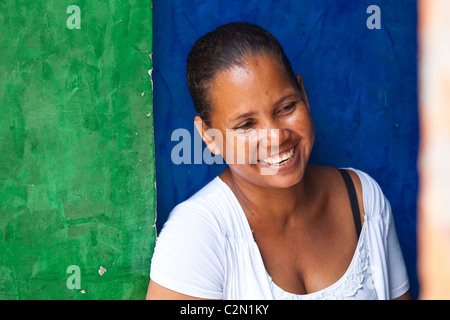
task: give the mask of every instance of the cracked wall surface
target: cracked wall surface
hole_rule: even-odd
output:
[[[17,1],[7,0],[0,3],[1,54],[0,65],[0,234],[0,299],[144,299],[148,284],[150,260],[155,241],[155,216],[156,198],[153,132],[152,87],[148,71],[153,67],[149,55],[152,51],[152,10],[150,1],[80,1],[75,4],[62,1]]]

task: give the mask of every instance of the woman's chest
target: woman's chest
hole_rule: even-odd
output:
[[[259,232],[254,231],[254,239],[258,246],[266,271],[277,285],[287,291],[298,294],[304,294],[321,290],[331,285],[343,276],[349,267],[355,254],[358,240],[352,227],[352,221],[332,221],[337,219],[327,218],[305,226],[293,228],[275,237],[260,236]]]

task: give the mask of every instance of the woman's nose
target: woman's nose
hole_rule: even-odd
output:
[[[280,144],[280,133],[278,128],[263,128],[258,130],[258,134],[260,146],[263,147],[268,147],[275,146]]]
[[[258,135],[259,139],[260,147],[273,148],[279,147],[288,137],[288,131],[282,128],[279,123],[273,122],[267,122],[265,126],[259,129],[259,133]]]

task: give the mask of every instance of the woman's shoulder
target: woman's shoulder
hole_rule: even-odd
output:
[[[177,204],[169,215],[169,220],[176,218],[185,217],[192,219],[196,217],[207,216],[211,216],[218,213],[217,206],[221,206],[223,202],[227,200],[223,193],[220,178],[216,177],[208,183],[194,194],[187,199]]]
[[[170,245],[176,244],[181,247],[189,243],[193,246],[197,246],[201,243],[212,245],[220,246],[223,230],[223,225],[217,212],[208,202],[212,202],[217,201],[215,194],[219,193],[217,183],[219,182],[214,179],[204,187],[195,193],[194,195],[175,206],[170,213],[158,237],[158,243],[170,243]]]
[[[224,187],[224,182],[217,176],[194,194],[187,199],[183,201],[176,205],[173,211],[177,212],[181,210],[188,210],[193,209],[200,212],[205,211],[211,213],[218,213],[219,209],[227,203],[231,202],[232,200]]]
[[[377,184],[375,180],[366,172],[356,168],[352,167],[337,167],[324,165],[310,164],[308,166],[308,170],[322,179],[333,179],[333,177],[337,179],[341,179],[339,173],[338,175],[339,170],[346,170],[353,178],[355,173],[360,181],[365,186],[373,184]]]
[[[366,172],[352,167],[344,168],[348,171],[351,172],[358,177],[358,180],[361,186],[362,193],[361,195],[363,203],[364,211],[367,218],[382,219],[388,221],[391,219],[391,209],[390,204],[383,191],[376,179]]]
[[[370,218],[379,218],[390,219],[390,205],[381,188],[376,179],[366,172],[362,170],[351,167],[338,168],[330,166],[313,165],[310,169],[315,171],[317,175],[321,177],[323,181],[332,181],[336,183],[327,183],[331,186],[339,185],[345,187],[341,175],[338,170],[343,170],[347,171],[352,179],[357,195],[361,213]]]
[[[170,214],[166,223],[167,225],[176,224],[190,226],[194,229],[213,230],[227,237],[233,234],[245,232],[245,221],[242,221],[241,207],[239,205],[232,192],[221,178],[217,176],[206,185],[189,198],[175,206]]]

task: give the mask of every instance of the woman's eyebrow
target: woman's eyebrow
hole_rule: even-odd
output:
[[[246,113],[239,115],[230,121],[233,122],[234,122],[240,119],[250,117],[255,115],[257,113],[255,112],[250,112]]]
[[[291,93],[289,94],[288,94],[280,99],[274,104],[275,106],[281,104],[286,100],[293,98],[297,98],[300,96],[296,93]]]

